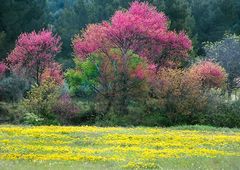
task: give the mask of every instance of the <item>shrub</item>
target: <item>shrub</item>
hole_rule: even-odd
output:
[[[207,89],[212,88],[220,88],[224,87],[227,79],[227,75],[225,70],[224,69],[224,68],[217,64],[210,61],[202,61],[200,62],[195,64],[188,70],[189,72],[189,76],[196,77],[200,77],[203,87]]]
[[[0,123],[4,123],[19,124],[22,116],[22,109],[18,107],[18,104],[16,103],[12,103],[0,102]]]
[[[206,55],[207,58],[213,59],[220,63],[220,65],[224,67],[226,70],[228,74],[228,91],[229,95],[231,94],[234,89],[239,87],[235,81],[239,76],[240,78],[240,63],[239,65],[240,59],[239,55],[240,49],[240,36],[238,36],[234,34],[225,34],[222,40],[213,43],[207,42],[204,47],[204,48]]]
[[[213,126],[222,127],[239,128],[240,126],[240,100],[231,101],[227,100],[224,97],[218,96],[217,97],[214,101],[212,97],[211,99],[213,100],[209,101],[208,107],[206,107],[205,112],[199,116],[199,124],[205,124]]]
[[[148,100],[147,104],[149,104],[148,108],[151,107],[156,107],[158,111],[162,111],[159,114],[165,113],[172,124],[190,123],[194,123],[195,120],[192,119],[193,116],[199,112],[205,107],[206,103],[206,97],[201,88],[201,83],[199,77],[192,77],[188,75],[188,71],[180,69],[174,69],[166,68],[160,70],[155,80],[151,82],[152,87],[153,91],[152,97]]]
[[[33,113],[25,113],[22,122],[23,120],[23,124],[32,125],[43,125],[44,123],[44,119]]]
[[[69,86],[70,92],[71,94],[75,96],[82,97],[86,98],[95,95],[95,93],[93,87],[95,87],[97,83],[97,79],[99,75],[99,72],[97,68],[100,62],[100,58],[94,55],[92,57],[87,59],[86,61],[82,61],[76,58],[75,59],[76,69],[72,69],[68,70],[65,74],[66,80]]]
[[[29,88],[29,84],[26,80],[21,78],[14,75],[12,75],[10,76],[5,78],[1,80],[0,81],[0,101],[13,102],[15,102],[21,100],[24,96],[24,95]]]
[[[55,82],[51,81],[45,81],[44,83],[40,85],[41,86],[36,85],[32,87],[31,91],[29,91],[26,98],[22,100],[22,105],[26,112],[31,113],[33,113],[44,118],[53,119],[54,119],[53,110],[53,108],[57,102],[61,92],[61,89]]]
[[[75,119],[79,115],[77,115],[80,111],[79,107],[75,104],[67,93],[66,93],[62,95],[61,96],[58,100],[53,108],[53,112],[56,116],[58,120],[62,123],[67,124],[71,124],[71,120]]]
[[[4,122],[8,122],[10,118],[9,117],[9,111],[7,107],[6,108],[6,104],[1,102],[0,105],[0,123]]]

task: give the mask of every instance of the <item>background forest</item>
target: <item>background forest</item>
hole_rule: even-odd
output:
[[[23,32],[29,32],[33,30],[39,31],[44,27],[50,27],[61,36],[63,44],[62,52],[58,55],[65,59],[69,59],[72,53],[71,44],[71,38],[81,30],[85,28],[88,23],[98,23],[104,20],[108,20],[113,15],[116,10],[128,8],[131,0],[59,0],[20,0],[18,1],[1,1],[0,33],[0,48],[1,49],[0,58],[3,60],[13,47],[18,35]],[[240,2],[237,0],[210,0],[206,1],[196,0],[150,0],[149,2],[155,6],[156,6],[159,11],[163,11],[170,19],[170,29],[178,31],[185,30],[194,42],[194,52],[197,54],[203,54],[202,47],[202,43],[208,41],[214,42],[221,39],[226,32],[240,34]]]
[[[139,52],[134,48],[125,51],[128,58],[126,66],[120,57],[126,55],[122,50],[126,46],[121,46],[121,43],[113,45],[117,36],[110,36],[107,41],[101,34],[93,34],[106,27],[102,21],[116,22],[112,16],[117,16],[116,11],[127,11],[133,1],[129,0],[10,0],[6,1],[1,0],[0,7],[0,71],[4,72],[0,77],[0,122],[31,124],[37,125],[48,124],[72,124],[123,125],[169,126],[183,124],[204,124],[216,126],[240,127],[240,101],[239,97],[240,71],[240,13],[240,0],[151,0],[147,2],[166,15],[168,20],[158,20],[168,27],[165,34],[176,36],[176,40],[169,40],[170,47],[165,47],[166,53],[160,60],[156,57],[145,54],[146,51]],[[37,47],[39,51],[49,51],[41,54],[44,59],[27,59],[18,64],[21,59],[28,55],[35,56],[34,48],[30,48],[37,41],[46,43]],[[143,44],[151,44],[145,50],[151,50],[155,47],[153,35],[149,41],[143,42],[134,43],[144,48]],[[89,49],[92,43],[103,51],[97,54]],[[117,73],[113,75],[115,67],[122,67],[129,71],[122,72],[117,69]],[[111,44],[106,54],[101,45],[104,40],[104,45]],[[95,27],[91,27],[91,23],[100,23]],[[33,65],[38,67],[36,74]],[[110,33],[113,29],[106,26]],[[21,51],[25,46],[27,50],[25,52]],[[187,57],[180,61],[178,59]],[[106,58],[110,54],[111,58]],[[49,77],[53,78],[50,82]]]

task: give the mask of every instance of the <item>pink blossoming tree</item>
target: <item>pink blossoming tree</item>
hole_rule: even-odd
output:
[[[75,55],[81,58],[86,58],[90,54],[96,52],[101,52],[108,53],[108,48],[117,48],[121,49],[123,63],[127,61],[127,51],[132,50],[137,54],[142,57],[146,58],[152,63],[156,64],[158,69],[168,61],[178,59],[183,59],[187,57],[189,52],[192,47],[191,40],[186,36],[184,32],[177,33],[173,31],[168,31],[168,20],[164,13],[159,13],[155,7],[151,6],[147,3],[133,2],[129,10],[125,11],[117,11],[110,20],[110,22],[105,22],[98,24],[89,25],[86,30],[81,36],[77,36],[73,41],[73,46]]]
[[[127,106],[131,97],[134,88],[141,82],[143,82],[147,75],[152,75],[160,69],[160,67],[165,66],[170,62],[171,62],[188,58],[188,53],[192,47],[191,40],[186,36],[184,32],[177,33],[173,31],[168,31],[168,20],[164,13],[158,12],[155,7],[152,6],[147,3],[141,3],[136,1],[131,4],[130,8],[126,11],[117,11],[110,20],[109,22],[103,22],[100,24],[93,24],[89,25],[82,35],[76,36],[73,40],[74,55],[83,61],[95,54],[100,54],[104,62],[104,66],[99,67],[101,87],[95,90],[101,94],[101,89],[107,89],[108,92],[104,95],[108,100],[111,106],[114,96],[118,96],[119,105],[122,109],[121,112],[127,113]],[[134,57],[132,56],[139,56],[145,63],[139,63],[133,67],[129,66]],[[110,82],[107,77],[113,77]],[[113,53],[113,49],[119,52]],[[148,72],[155,70],[152,74]],[[112,76],[105,76],[110,74]],[[108,91],[110,87],[111,92]]]
[[[45,69],[46,68],[50,66],[54,61],[54,57],[60,52],[61,48],[61,46],[60,37],[56,35],[53,35],[52,31],[48,30],[43,30],[39,32],[24,33],[19,36],[16,42],[16,45],[12,52],[11,52],[7,58],[7,62],[9,63],[10,68],[13,72],[25,77],[38,84],[40,84],[40,82],[41,76]]]

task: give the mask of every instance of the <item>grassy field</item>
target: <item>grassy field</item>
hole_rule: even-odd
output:
[[[57,169],[94,169],[98,170],[113,169],[192,169],[222,169],[231,170],[240,169],[240,130],[236,129],[213,128],[204,126],[185,126],[170,128],[147,128],[143,127],[133,128],[110,127],[106,128],[89,126],[75,127],[42,126],[37,127],[11,126],[0,126],[0,170]]]

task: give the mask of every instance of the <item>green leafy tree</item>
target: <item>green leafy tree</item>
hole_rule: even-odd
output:
[[[204,48],[207,57],[213,59],[217,60],[226,70],[228,74],[228,91],[229,95],[231,94],[234,88],[238,87],[238,85],[237,81],[240,76],[240,56],[239,58],[240,52],[240,36],[229,34],[231,35],[225,35],[225,36],[222,40],[212,43],[209,42],[205,44]]]
[[[98,67],[100,63],[100,58],[95,55],[93,55],[87,59],[85,60],[87,61],[82,61],[77,58],[75,58],[76,69],[71,69],[67,71],[65,75],[70,89],[70,92],[74,95],[79,97],[83,97],[85,98],[93,96],[95,94],[94,92],[94,88],[96,88],[98,83],[97,82],[97,78],[98,78],[100,74],[98,68]]]
[[[39,86],[37,85],[32,87],[32,88],[28,93],[25,99],[23,99],[22,104],[23,107],[27,114],[28,113],[33,113],[42,117],[51,119],[53,116],[53,109],[59,98],[61,93],[60,92],[61,89],[55,82],[51,81],[45,81],[44,83]]]
[[[238,9],[236,8],[237,4],[236,4],[238,0],[210,0],[206,1],[198,0],[192,0],[191,3],[192,10],[196,23],[196,33],[198,34],[199,40],[200,42],[211,41],[215,41],[221,39],[222,37],[226,31],[232,31],[233,25],[235,25],[236,21],[238,21],[237,12]]]

